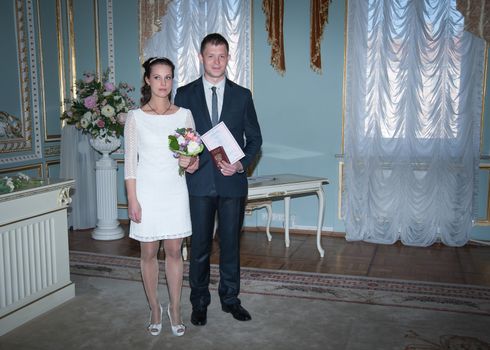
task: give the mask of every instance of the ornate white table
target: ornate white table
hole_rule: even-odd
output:
[[[74,297],[75,293],[74,285],[70,280],[67,217],[67,207],[71,201],[69,194],[70,187],[74,186],[74,180],[60,180],[44,179],[32,187],[0,195],[0,336],[20,325]]]
[[[290,202],[291,196],[314,194],[318,195],[318,210],[317,233],[317,248],[321,257],[324,257],[324,250],[321,245],[321,232],[323,220],[324,208],[324,192],[322,186],[329,183],[326,178],[289,174],[281,174],[277,175],[272,175],[252,177],[248,177],[248,201],[271,200],[275,200],[284,199],[285,209],[284,217],[285,235],[285,244],[288,248],[290,244],[289,233]],[[268,221],[270,223],[270,216]]]

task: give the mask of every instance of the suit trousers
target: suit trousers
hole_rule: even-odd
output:
[[[207,308],[211,301],[209,289],[210,275],[210,258],[212,246],[215,219],[216,213],[218,218],[218,225],[217,234],[219,241],[220,257],[219,264],[220,280],[218,290],[221,304],[227,305],[240,304],[238,297],[240,290],[240,234],[243,222],[246,197],[195,196],[190,196],[190,207],[192,228],[189,278],[191,289],[190,301],[194,309],[201,310]]]

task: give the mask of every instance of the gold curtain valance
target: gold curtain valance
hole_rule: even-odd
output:
[[[283,30],[284,4],[284,0],[263,0],[263,4],[262,8],[266,16],[266,29],[268,33],[268,42],[271,46],[272,53],[271,54],[271,64],[274,68],[277,71],[282,75],[284,74],[286,69],[285,64]]]
[[[266,29],[268,33],[268,42],[271,46],[271,64],[282,76],[286,69],[285,62],[283,28],[284,4],[284,0],[263,0],[262,8],[266,16]],[[322,73],[321,60],[321,42],[325,25],[328,21],[328,11],[331,0],[311,0],[310,5],[310,66],[316,73]]]
[[[464,29],[468,31],[477,36],[484,39],[487,43],[490,42],[490,23],[489,19],[490,11],[490,1],[480,0],[457,0],[456,4],[457,8],[462,14],[464,18],[465,22]]]
[[[324,27],[327,22],[328,24],[328,12],[330,0],[311,0],[310,7],[310,66],[315,72],[320,73],[322,72],[321,59],[321,42],[323,35]]]
[[[160,31],[161,27],[161,18],[165,15],[168,4],[173,0],[139,0],[139,39],[140,57],[143,57],[143,49],[146,42],[154,33]]]

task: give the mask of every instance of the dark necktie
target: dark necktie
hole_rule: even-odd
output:
[[[215,126],[218,122],[218,115],[217,98],[216,87],[214,86],[210,89],[212,89],[212,100],[211,117],[212,125]]]

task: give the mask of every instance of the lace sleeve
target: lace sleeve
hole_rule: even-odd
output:
[[[125,175],[125,179],[135,179],[137,171],[137,133],[136,122],[135,117],[133,111],[129,111],[127,119],[125,124],[124,131],[124,157],[125,161],[124,164]]]
[[[187,128],[191,128],[195,130],[195,123],[192,114],[193,113],[189,110],[187,110],[186,120],[185,123],[185,127]]]

